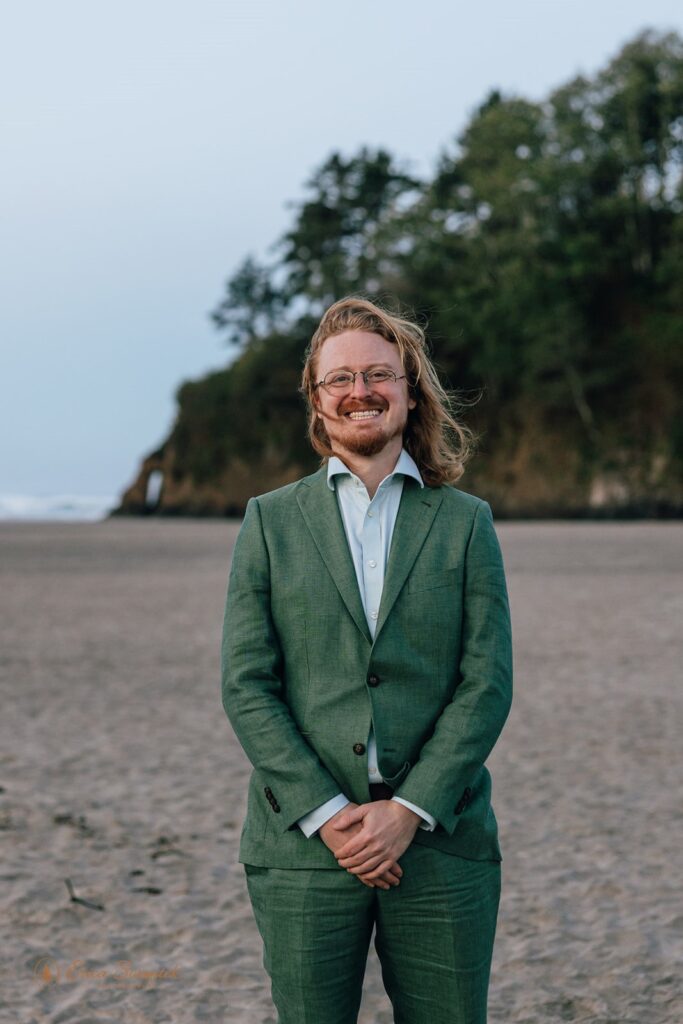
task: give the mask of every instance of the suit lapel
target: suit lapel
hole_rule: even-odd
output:
[[[324,467],[306,481],[305,486],[298,487],[297,500],[304,519],[319,552],[339,592],[342,599],[358,628],[369,643],[372,643],[363,608],[353,563],[346,538],[336,495],[327,485],[327,469]]]
[[[442,493],[436,489],[419,487],[418,483],[411,478],[406,477],[392,538],[375,636],[376,641],[428,535],[442,500]]]

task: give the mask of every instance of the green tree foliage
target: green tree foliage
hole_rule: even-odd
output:
[[[232,343],[240,345],[249,345],[261,337],[275,332],[286,305],[280,291],[274,286],[271,269],[258,263],[250,254],[243,262],[236,273],[227,283],[225,296],[210,316],[216,327],[226,331],[228,340]]]
[[[298,465],[307,461],[302,407],[296,392],[304,347],[321,312],[335,299],[351,292],[400,303],[427,321],[437,365],[453,388],[483,390],[473,425],[489,439],[512,447],[525,410],[533,408],[540,420],[561,429],[589,468],[630,454],[648,465],[659,455],[672,472],[683,463],[682,395],[683,275],[683,42],[678,35],[647,31],[628,44],[594,78],[576,77],[539,103],[493,91],[476,110],[464,130],[440,156],[431,181],[419,181],[383,150],[363,149],[348,159],[334,152],[307,182],[305,199],[294,207],[294,223],[275,246],[279,259],[267,268],[248,258],[229,283],[212,319],[244,350],[230,369],[199,385],[186,385],[180,392],[176,442],[188,465],[212,474],[237,450],[256,458],[274,438]]]
[[[383,150],[373,153],[364,147],[357,156],[347,160],[335,152],[306,184],[311,196],[298,206],[295,226],[281,238],[282,265],[287,277],[282,291],[289,301],[303,300],[309,311],[320,313],[340,295],[361,290],[376,290],[380,281],[382,249],[378,242],[378,233],[383,222],[391,217],[402,197],[418,188],[419,182],[393,164],[391,156]]]

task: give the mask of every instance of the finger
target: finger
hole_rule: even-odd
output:
[[[371,857],[355,866],[347,867],[346,870],[354,874],[361,874],[366,875],[375,869],[386,860],[385,855]]]
[[[362,805],[349,811],[344,812],[337,820],[332,822],[334,829],[343,830],[353,824],[363,820],[363,818],[366,812]]]
[[[360,878],[360,880],[370,887],[374,887],[386,890],[391,888],[391,884],[385,877],[379,877],[377,878]]]
[[[366,849],[373,839],[359,832],[344,843],[337,852],[337,860],[341,857],[351,857],[356,855]]]
[[[335,822],[331,823],[333,828],[340,833],[344,832],[347,830],[353,829],[355,830],[349,834],[356,835],[357,823],[346,821],[340,820],[339,822]]]
[[[339,865],[346,868],[355,867],[367,860],[371,858],[378,858],[385,859],[388,855],[386,850],[377,849],[369,847],[366,847],[353,856],[343,856],[340,851],[336,855]]]
[[[393,862],[391,867],[381,876],[392,885],[396,885],[400,882],[403,872],[398,862]],[[365,876],[361,875],[360,877],[367,880]]]
[[[375,869],[363,873],[367,880],[376,881],[384,877],[385,875],[390,869],[393,862],[391,859],[385,859]]]
[[[396,887],[401,881],[388,869],[384,874],[374,879],[368,876],[358,876],[367,884],[380,888],[389,888]]]
[[[348,868],[356,866],[361,863],[363,858],[367,859],[374,856],[380,856],[384,858],[391,856],[395,860],[393,853],[396,844],[388,841],[380,836],[366,836],[365,840],[360,833],[335,851],[335,856],[340,866]]]

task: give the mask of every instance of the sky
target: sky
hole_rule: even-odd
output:
[[[491,88],[537,100],[578,73],[593,74],[644,27],[683,32],[681,0],[492,0],[478,5],[450,0],[347,0],[344,5],[308,0],[121,0],[105,5],[86,0],[24,0],[5,9],[0,45],[0,494],[117,496],[134,480],[142,457],[160,445],[173,425],[177,386],[228,364],[233,352],[209,319],[229,279],[248,254],[269,263],[272,246],[293,222],[291,202],[303,199],[305,182],[334,149],[349,157],[363,145],[386,148],[420,177],[429,175]]]

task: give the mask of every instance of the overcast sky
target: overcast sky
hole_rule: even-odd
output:
[[[363,144],[386,147],[421,176],[431,173],[439,152],[459,134],[471,112],[493,86],[536,100],[580,71],[592,74],[643,27],[683,31],[681,0],[491,0],[477,5],[449,0],[349,0],[343,5],[310,0],[120,0],[106,5],[89,0],[23,1],[5,9],[0,40],[0,112],[2,116],[0,274],[0,493],[117,495],[135,476],[141,457],[162,442],[174,419],[174,391],[181,382],[226,364],[231,353],[208,319],[231,275],[248,252],[269,260],[269,248],[292,222],[287,202],[301,197],[304,182],[334,148],[349,156]]]

